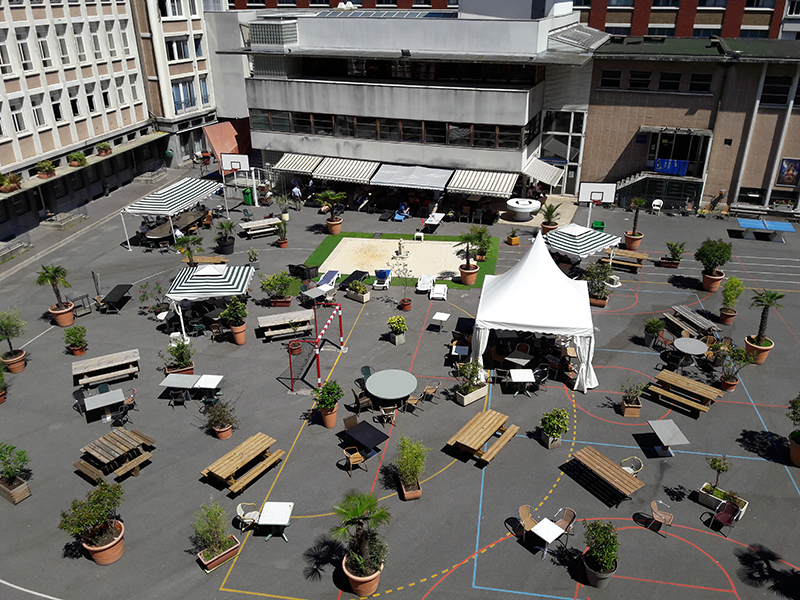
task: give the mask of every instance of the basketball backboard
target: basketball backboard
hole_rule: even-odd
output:
[[[250,171],[249,159],[248,155],[228,153],[221,153],[220,156],[222,168],[223,171],[229,171],[233,170],[240,171]]]
[[[578,201],[579,205],[588,204],[593,201],[600,202],[604,204],[610,204],[614,202],[616,190],[616,183],[601,183],[581,182],[579,192]]]

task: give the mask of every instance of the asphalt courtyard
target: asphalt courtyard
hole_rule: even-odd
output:
[[[623,282],[605,309],[593,309],[599,388],[581,395],[554,381],[532,398],[508,394],[493,385],[487,400],[463,408],[452,399],[456,382],[446,357],[451,330],[476,315],[480,289],[450,289],[447,303],[415,295],[405,345],[395,346],[385,339],[387,318],[396,314],[403,287],[374,292],[365,306],[342,296],[344,351],[340,351],[338,324],[329,327],[321,355],[322,377],[337,380],[347,392],[343,404],[349,405],[361,367],[405,369],[420,383],[443,382],[435,402],[397,418],[381,451],[350,478],[342,466],[341,419],[351,412],[340,404],[338,427],[329,431],[308,417],[316,375],[312,367],[294,394],[287,389],[288,358],[282,342],[266,342],[255,335],[256,317],[281,311],[249,302],[247,344],[215,343],[202,335],[195,342],[195,372],[224,375],[224,398],[235,399],[240,425],[229,440],[219,441],[203,432],[198,402],[172,408],[160,387],[167,334],[139,308],[138,291],[143,282],[168,284],[182,266],[177,255],[124,250],[122,223],[113,211],[98,212],[75,230],[49,234],[29,252],[0,267],[0,308],[18,307],[28,324],[26,335],[14,342],[32,357],[24,373],[8,376],[8,399],[0,408],[0,440],[29,451],[32,496],[16,506],[0,501],[0,599],[50,597],[64,600],[122,598],[214,599],[251,597],[334,600],[354,598],[338,566],[328,554],[327,533],[336,522],[330,510],[348,488],[374,492],[391,510],[393,521],[382,529],[391,550],[377,593],[402,600],[535,597],[554,598],[800,598],[800,548],[794,524],[800,507],[800,472],[788,462],[787,402],[799,392],[800,241],[795,233],[784,234],[786,244],[732,238],[734,258],[723,270],[742,279],[746,287],[734,325],[721,327],[739,345],[757,329],[760,311],[748,308],[752,290],[764,287],[784,292],[783,310],[771,312],[768,333],[776,344],[765,365],[744,368],[740,385],[697,418],[645,397],[640,419],[623,419],[616,410],[626,380],[653,381],[663,360],[643,343],[643,321],[681,303],[716,314],[722,295],[703,292],[693,252],[705,237],[730,239],[736,220],[641,215],[642,249],[654,260],[666,253],[664,241],[686,241],[689,253],[677,270],[662,269],[649,260],[639,276],[617,271]],[[150,464],[124,482],[125,555],[114,565],[102,568],[74,552],[69,536],[57,529],[59,513],[92,488],[73,468],[82,447],[111,430],[107,424],[87,421],[73,409],[72,356],[65,352],[62,330],[52,325],[45,309],[53,302],[52,290],[33,285],[41,263],[65,266],[73,292],[95,293],[90,271],[98,272],[103,292],[120,283],[132,283],[132,298],[118,315],[93,313],[75,321],[88,329],[90,358],[137,347],[141,370],[137,380],[112,384],[111,388],[136,388],[137,407],[130,425],[157,440]],[[200,471],[257,431],[273,437],[286,458],[236,496],[202,478]],[[616,463],[631,455],[643,458],[642,487],[618,506],[609,506],[592,485],[576,480],[565,466],[574,452],[590,444]],[[291,214],[288,249],[272,248],[273,237],[237,241],[231,264],[245,264],[249,245],[261,249],[261,272],[272,273],[306,260],[326,236],[323,217],[309,208]],[[195,510],[211,499],[219,500],[230,516],[230,529],[243,543],[239,557],[207,576],[198,566],[189,540]],[[490,408],[507,415],[520,432],[485,469],[445,448],[445,442],[477,412]],[[620,531],[620,564],[614,579],[605,591],[587,587],[579,555],[584,549],[582,519],[612,521]],[[705,457],[725,454],[732,465],[719,484],[750,502],[745,516],[725,536],[709,527],[709,510],[696,502],[696,489],[714,477]],[[531,504],[539,521],[567,505],[578,513],[575,534],[542,561],[535,536],[512,536],[520,505]],[[421,500],[400,502],[390,470],[401,434],[423,441],[430,450]],[[294,501],[287,542],[259,531],[239,534],[235,513],[238,502]],[[572,425],[560,448],[545,450],[535,432],[542,413],[556,407],[568,409]],[[674,448],[674,458],[660,458],[647,420],[673,419],[691,443]],[[346,212],[344,231],[413,234],[420,222],[382,223],[373,215]],[[531,229],[524,229],[521,247],[504,244],[509,227],[498,223],[489,228],[501,240],[496,272],[506,271],[529,249]],[[665,501],[676,518],[663,537],[644,526],[654,499]],[[632,213],[604,210],[593,213],[616,235],[631,227]],[[720,373],[691,367],[686,375],[714,383]],[[431,319],[438,310],[452,314],[441,335]],[[437,233],[457,236],[467,224],[444,223]],[[572,221],[586,224],[586,210],[579,207]],[[204,232],[206,254],[213,253],[212,233]],[[254,279],[253,299],[265,298]]]

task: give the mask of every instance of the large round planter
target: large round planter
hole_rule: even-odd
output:
[[[338,403],[334,408],[330,409],[326,409],[322,408],[320,410],[323,426],[330,429],[336,427],[336,419],[338,408]]]
[[[624,232],[625,246],[627,250],[635,251],[638,250],[640,244],[644,236],[644,234],[631,235],[631,232]]]
[[[796,443],[795,441],[790,439],[790,456],[792,463],[796,466],[800,467],[800,444]]]
[[[371,596],[376,591],[379,584],[380,578],[382,572],[383,566],[375,573],[366,577],[358,577],[350,573],[347,568],[347,556],[342,560],[342,567],[349,582],[353,593],[360,598]]]
[[[73,311],[74,305],[73,303],[65,303],[65,309],[58,310],[55,305],[50,307],[49,311],[56,324],[61,327],[67,327],[72,325],[74,321],[74,315]]]
[[[172,374],[183,374],[194,375],[194,361],[189,366],[181,368],[177,368],[173,369],[165,366],[165,372],[167,375]]]
[[[225,241],[217,241],[217,253],[224,255],[230,255],[234,253],[235,238]]]
[[[94,562],[100,565],[108,565],[113,563],[120,559],[124,553],[124,525],[118,521],[114,521],[114,526],[119,532],[118,536],[110,543],[103,546],[90,546],[84,543],[81,544],[87,551]]]
[[[87,346],[80,347],[76,347],[70,346],[70,352],[75,356],[81,356],[85,354],[87,350]]]
[[[721,308],[719,312],[719,320],[721,324],[727,325],[733,323],[735,317],[738,313],[738,311],[731,309]]]
[[[232,435],[232,424],[224,428],[213,428],[215,436],[219,439],[222,440],[230,438]]]
[[[712,293],[717,291],[719,287],[724,276],[724,272],[717,270],[713,276],[702,273],[703,288],[707,291]]]
[[[31,492],[28,483],[19,477],[15,477],[14,481],[9,485],[4,480],[0,480],[0,496],[15,505],[31,495]]]
[[[400,310],[405,311],[410,311],[411,309],[412,304],[412,300],[407,298],[403,298],[405,299],[401,299],[399,307],[400,307]]]
[[[235,545],[218,555],[207,560],[202,557],[203,552],[198,553],[198,558],[203,567],[206,572],[209,572],[226,562],[238,554],[241,544],[235,536],[231,535],[228,537],[236,541]]]
[[[422,492],[421,488],[421,484],[418,480],[415,486],[409,487],[407,488],[401,481],[399,487],[399,495],[402,500],[407,501],[415,500],[421,498]]]
[[[720,384],[721,390],[726,392],[733,391],[739,383],[738,377],[735,382],[729,382],[723,379],[720,379]]]
[[[749,340],[749,336],[745,340],[746,352],[754,357],[754,364],[763,364],[767,358],[770,351],[774,346],[774,342],[768,338],[765,339],[770,342],[770,346],[759,346],[752,344]]]
[[[337,235],[341,233],[343,219],[339,218],[335,218],[333,219],[327,219],[326,223],[328,230],[331,235]]]
[[[2,359],[6,369],[10,373],[20,373],[26,368],[26,351],[22,350],[14,351],[19,353],[16,357],[10,358],[4,355]]]
[[[468,270],[465,265],[460,265],[459,268],[461,280],[462,285],[471,286],[475,284],[479,270],[479,267],[476,265]]]
[[[55,170],[50,172],[38,172],[37,174],[39,179],[48,179],[54,177],[56,174]]]
[[[590,586],[600,589],[607,587],[611,579],[614,575],[616,571],[616,565],[613,571],[605,573],[596,572],[590,568],[584,557],[584,564],[588,582]]]
[[[233,335],[234,343],[238,345],[244,345],[246,342],[246,323],[240,326],[230,326],[231,331]]]
[[[546,234],[558,228],[559,227],[558,223],[548,224],[542,223],[540,227],[541,234]]]

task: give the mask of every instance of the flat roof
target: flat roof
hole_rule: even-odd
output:
[[[596,58],[617,58],[651,60],[680,60],[726,62],[800,62],[800,40],[749,39],[743,38],[721,38],[714,36],[710,38],[680,38],[657,36],[612,36],[607,42],[595,51]]]

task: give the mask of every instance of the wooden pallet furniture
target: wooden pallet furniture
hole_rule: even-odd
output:
[[[668,370],[663,370],[655,377],[659,385],[649,385],[650,392],[664,399],[679,403],[691,409],[706,413],[716,398],[722,397],[725,393],[720,390]]]
[[[138,348],[85,360],[77,361],[72,364],[73,385],[88,387],[92,385],[124,378],[131,376],[135,378],[140,369],[138,363],[140,358]]]
[[[652,384],[648,388],[649,392],[658,398],[663,399],[681,404],[693,410],[696,410],[700,412],[708,412],[710,406],[704,405],[680,395]]]
[[[281,222],[281,218],[266,218],[268,219],[257,220],[248,222],[238,223],[248,239],[251,239],[253,236],[277,232],[277,225]]]
[[[674,312],[675,317],[688,324],[694,329],[705,335],[709,335],[713,332],[717,332],[722,331],[720,327],[705,317],[699,314],[695,311],[684,305],[675,305],[670,307]]]
[[[496,411],[490,410],[477,414],[452,437],[448,440],[447,445],[469,452],[480,462],[488,463],[492,461],[503,447],[516,435],[520,428],[515,425],[504,426],[509,417]],[[486,450],[481,449],[497,432],[502,435]]]
[[[288,335],[296,336],[301,333],[312,331],[313,327],[314,311],[310,309],[275,314],[258,317],[258,327],[262,332],[265,339],[271,339],[277,337]],[[291,324],[296,325],[296,330]]]
[[[607,248],[604,252],[610,256],[600,258],[600,262],[606,263],[610,263],[614,266],[620,266],[633,269],[638,272],[644,265],[644,261],[648,258],[648,254],[634,251]],[[613,252],[613,259],[611,256]]]
[[[142,465],[152,458],[152,453],[143,449],[147,447],[155,447],[155,440],[137,430],[131,431],[121,428],[117,428],[80,449],[86,456],[72,465],[94,482],[102,480],[112,472],[118,477],[130,473],[138,477]]]
[[[205,477],[212,476],[225,484],[231,492],[238,493],[270,467],[282,459],[285,454],[283,450],[269,451],[270,446],[275,443],[275,439],[259,432],[246,440],[205,469],[200,472]],[[245,473],[237,477],[237,473],[249,465],[249,469]],[[259,462],[250,466],[255,461]]]
[[[628,497],[643,486],[645,484],[637,478],[626,471],[615,462],[606,457],[591,446],[587,446],[574,453],[573,458],[577,460],[605,482],[611,486],[620,493],[623,499]]]
[[[672,330],[679,336],[685,330],[689,332],[691,336],[696,338],[700,336],[700,334],[692,325],[669,313],[666,312],[662,314],[668,326],[672,325]]]

